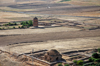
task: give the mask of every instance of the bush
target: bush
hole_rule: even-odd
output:
[[[62,63],[59,63],[58,66],[63,66]]]
[[[1,28],[0,28],[1,31],[3,29]]]
[[[15,29],[15,27],[12,28]]]
[[[21,28],[19,25],[18,28]]]
[[[77,60],[77,65],[83,65],[83,60],[79,60],[78,62]]]
[[[65,64],[64,66],[71,66],[69,64]]]
[[[94,58],[99,58],[99,55],[97,53],[93,53],[92,56]]]
[[[24,26],[21,26],[21,28],[24,28]]]
[[[92,57],[88,59],[90,60],[88,61],[92,62],[96,59]]]
[[[26,26],[32,26],[33,24],[32,20],[28,20],[30,21],[25,21],[21,22],[21,25]]]
[[[100,62],[100,59],[95,59],[94,62]]]
[[[14,23],[14,25],[17,25],[17,23]]]
[[[98,52],[100,53],[100,48],[98,48]]]
[[[77,63],[77,60],[72,61],[75,63]]]

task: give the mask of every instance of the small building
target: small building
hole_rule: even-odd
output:
[[[62,60],[62,56],[57,50],[53,49],[49,51],[44,55],[44,58],[45,60],[50,62],[61,61]]]
[[[38,27],[38,18],[36,16],[33,20],[33,25],[34,27]]]

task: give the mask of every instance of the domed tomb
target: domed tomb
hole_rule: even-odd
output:
[[[44,58],[45,60],[50,62],[59,61],[62,59],[62,56],[57,50],[53,49],[49,51],[45,54]]]

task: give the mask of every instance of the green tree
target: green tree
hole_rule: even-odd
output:
[[[8,25],[11,26],[12,25],[9,21]]]
[[[88,59],[90,60],[88,61],[92,62],[96,59],[92,57]]]
[[[59,63],[58,66],[63,66],[62,63]]]
[[[79,66],[83,65],[83,60],[79,60],[78,62],[77,60],[77,65],[81,65]]]
[[[32,20],[30,20],[28,21],[29,25],[30,26],[34,25],[33,24]]]
[[[73,61],[76,65],[77,61],[77,60],[73,60]]]
[[[92,56],[94,58],[98,58],[100,56],[96,53],[93,53]]]

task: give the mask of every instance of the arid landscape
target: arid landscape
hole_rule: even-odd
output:
[[[100,48],[100,0],[73,0],[69,1],[63,0],[36,0],[38,1],[32,0],[27,1],[23,0],[14,0],[14,2],[6,2],[6,0],[3,1],[1,0],[0,7],[0,46],[0,50],[12,53],[16,53],[21,54],[26,53],[32,51],[33,48],[35,52],[36,51],[43,50],[45,49],[48,50],[55,49],[59,51],[61,53],[72,51],[84,50],[95,49]],[[10,56],[4,53],[3,53],[1,54],[0,55],[0,62],[1,66],[30,66],[32,65],[28,65],[15,60],[15,59],[8,57]],[[38,28],[33,28],[32,26],[23,28],[19,28],[21,22],[24,21],[33,20],[34,16],[38,18]],[[3,24],[7,24],[8,23],[17,23],[17,25],[13,26],[6,26]],[[36,66],[40,66],[42,65],[38,65]],[[36,64],[35,61],[34,63]]]

